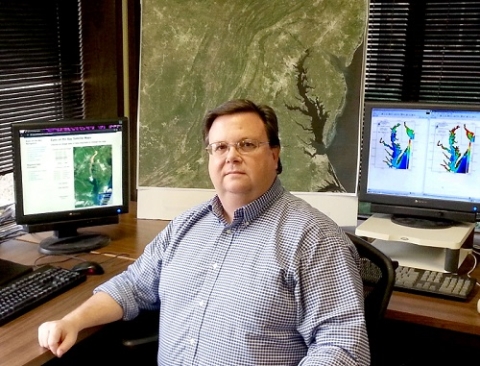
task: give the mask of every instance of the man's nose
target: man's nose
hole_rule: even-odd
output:
[[[226,155],[226,160],[229,161],[235,160],[233,161],[239,160],[241,155],[238,150],[238,148],[236,144],[229,144],[228,147]]]

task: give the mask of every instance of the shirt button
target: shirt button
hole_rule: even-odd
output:
[[[200,302],[199,300],[199,305],[203,307],[203,306],[205,303],[202,299]]]
[[[232,231],[229,229],[227,230],[226,231],[227,234],[231,234]]]
[[[195,343],[195,339],[191,338],[190,340],[189,338],[189,343],[190,345],[194,345]]]
[[[215,269],[213,270],[217,269],[218,265],[219,264],[215,263],[212,265],[212,269]]]

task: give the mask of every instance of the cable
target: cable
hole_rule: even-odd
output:
[[[475,269],[477,265],[478,261],[478,260],[475,254],[475,250],[473,250],[472,253],[468,253],[473,257],[474,261],[472,268],[465,274],[469,277],[470,278],[471,278],[471,274]],[[477,280],[475,285],[480,286],[480,284]]]
[[[49,257],[59,258],[58,254],[53,256],[48,254],[46,255],[42,255],[36,258],[33,264],[33,266],[37,266],[36,267],[44,265],[52,265],[60,263],[63,263],[73,259],[73,260],[82,261],[86,261],[86,259],[81,258],[75,255],[63,255],[62,254],[61,259],[48,261],[46,262],[38,263],[39,260]]]

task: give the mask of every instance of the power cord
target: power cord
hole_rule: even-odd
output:
[[[475,269],[478,263],[478,260],[476,255],[474,254],[479,254],[474,248],[471,253],[468,254],[473,257],[474,262],[471,269],[465,274],[470,278],[471,278],[471,274]],[[477,280],[475,285],[480,286],[480,284]]]
[[[82,262],[83,261],[87,261],[87,259],[82,258],[77,255],[54,255],[54,256],[46,254],[47,255],[41,255],[35,259],[34,263],[33,265],[37,267],[39,266],[46,265],[53,265],[66,262],[70,260],[74,260]],[[50,257],[57,258],[57,260],[52,260],[44,262],[38,263],[41,260]]]

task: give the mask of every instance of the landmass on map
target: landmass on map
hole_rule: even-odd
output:
[[[86,207],[108,205],[113,191],[112,180],[112,145],[102,145],[100,146],[90,146],[74,147],[74,178],[75,200],[75,207]]]

